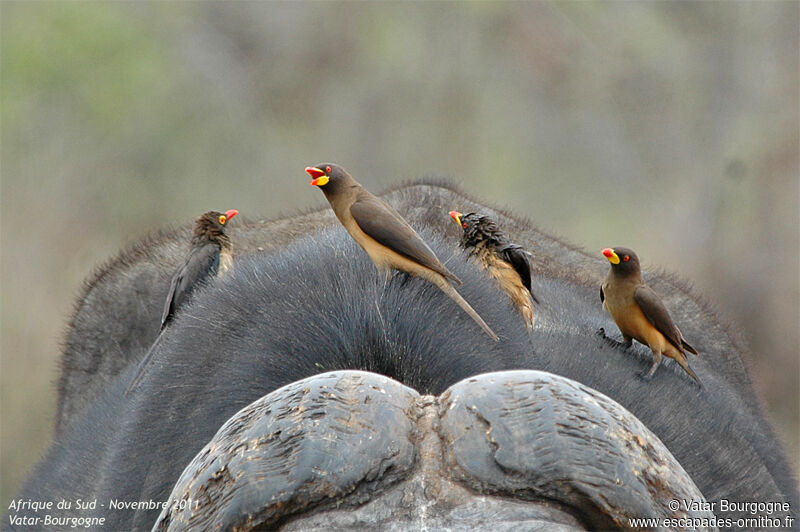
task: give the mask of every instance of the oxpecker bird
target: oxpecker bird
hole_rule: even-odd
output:
[[[450,284],[449,279],[461,285],[460,280],[442,264],[430,248],[410,225],[389,205],[366,190],[345,169],[330,163],[304,169],[313,179],[310,184],[321,189],[337,217],[354,240],[368,255],[378,270],[388,272],[394,269],[422,278],[434,284],[458,304],[490,336],[497,342],[499,338],[477,313]]]
[[[230,239],[225,232],[227,223],[238,214],[238,210],[229,210],[224,213],[213,211],[207,212],[195,220],[189,251],[183,264],[175,273],[172,278],[162,314],[159,335],[139,365],[137,373],[126,392],[133,390],[141,380],[164,330],[178,310],[197,288],[205,284],[209,279],[225,273],[232,265],[232,247]]]
[[[530,254],[520,246],[510,241],[491,218],[473,213],[463,214],[456,211],[450,211],[451,218],[463,228],[460,246],[468,252],[470,257],[476,258],[481,267],[495,280],[521,314],[527,327],[532,329],[534,322],[533,302],[539,303],[531,289],[531,277]]]
[[[644,281],[638,257],[632,250],[620,247],[602,249],[602,254],[606,257],[611,265],[610,270],[601,287],[600,294],[603,306],[610,314],[621,331],[625,347],[630,347],[633,339],[648,346],[652,351],[654,359],[652,365],[643,378],[650,381],[658,366],[663,354],[676,360],[685,371],[700,385],[700,381],[688,364],[685,351],[698,356],[698,351],[686,341],[659,297]]]

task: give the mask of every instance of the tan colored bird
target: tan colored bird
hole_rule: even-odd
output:
[[[644,282],[638,257],[632,250],[620,247],[601,250],[612,266],[601,288],[600,294],[603,306],[610,314],[622,333],[625,347],[629,347],[634,339],[641,343],[649,346],[653,353],[654,359],[653,364],[643,378],[650,381],[658,366],[663,354],[673,359],[700,385],[700,381],[688,364],[685,351],[698,356],[698,351],[685,340],[659,296]]]
[[[497,342],[498,337],[477,313],[452,286],[448,279],[460,284],[460,280],[442,264],[431,249],[409,224],[389,205],[369,192],[351,177],[347,171],[335,164],[323,164],[316,167],[308,167],[304,170],[313,178],[311,184],[321,189],[338,219],[356,242],[368,255],[379,271],[387,272],[396,269],[424,279],[436,285],[455,302]]]

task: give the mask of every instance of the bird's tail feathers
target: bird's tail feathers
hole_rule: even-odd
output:
[[[702,384],[700,380],[697,376],[689,366],[685,356],[681,355],[680,357],[675,357],[675,360],[686,372],[689,375],[694,379],[696,383],[702,387]]]
[[[156,350],[156,348],[160,343],[163,336],[164,328],[153,343],[145,356],[140,362],[136,373],[133,379],[125,391],[125,395],[127,395],[137,387],[146,373],[146,370]]]
[[[458,285],[462,285],[463,283],[457,276],[445,268],[443,268],[443,272],[445,276],[446,277],[454,282]]]
[[[688,352],[694,355],[698,356],[699,354],[697,350],[691,345],[682,338],[681,339],[682,348]]]
[[[436,283],[440,288],[446,294],[455,302],[495,341],[499,341],[499,337],[494,332],[485,322],[480,316],[469,304],[446,280],[442,278],[441,281]]]
[[[533,301],[538,305],[540,304],[540,302],[533,293],[534,292],[530,291],[530,295]]]

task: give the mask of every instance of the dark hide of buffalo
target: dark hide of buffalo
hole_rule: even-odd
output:
[[[162,509],[107,509],[111,501],[166,501],[182,472],[232,415],[265,395],[298,380],[326,372],[353,369],[382,374],[422,394],[438,396],[458,382],[481,373],[530,368],[570,378],[617,401],[657,437],[709,502],[788,501],[795,517],[798,500],[796,484],[776,436],[766,420],[740,359],[745,347],[684,284],[669,276],[644,272],[648,283],[660,294],[683,333],[702,354],[691,363],[704,385],[702,389],[669,360],[649,384],[637,377],[653,360],[646,348],[621,349],[596,333],[601,326],[612,336],[617,330],[599,302],[598,287],[608,267],[604,257],[590,256],[531,227],[525,220],[480,204],[449,187],[423,182],[391,191],[383,196],[416,228],[447,267],[465,282],[458,290],[501,338],[496,344],[433,285],[399,273],[387,281],[325,209],[271,222],[248,222],[229,229],[237,258],[232,274],[211,283],[173,320],[141,385],[129,397],[122,394],[155,334],[171,272],[184,255],[185,230],[157,235],[123,252],[88,282],[71,322],[63,358],[56,443],[29,479],[20,497],[38,500],[97,499],[110,529],[150,529]],[[458,248],[459,231],[446,214],[451,209],[489,213],[514,241],[533,251],[534,290],[539,300],[535,328],[530,333],[503,293]],[[559,499],[559,508],[585,528],[624,526],[602,511],[586,510],[577,502]],[[501,494],[525,501],[546,497],[548,486],[524,487]],[[472,473],[457,480],[473,493],[492,493],[492,483]],[[747,510],[716,514],[721,518],[754,517]],[[575,430],[591,442],[592,430],[577,423]],[[341,458],[356,465],[363,458],[355,453]],[[369,503],[372,492],[363,489],[359,505]],[[399,472],[387,484],[401,481]]]

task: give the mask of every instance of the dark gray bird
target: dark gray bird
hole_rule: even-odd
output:
[[[649,346],[654,356],[653,364],[643,378],[650,381],[658,366],[663,354],[673,359],[700,385],[700,380],[688,365],[685,351],[698,356],[698,351],[685,340],[659,296],[644,282],[638,257],[632,250],[622,247],[601,250],[612,266],[601,287],[600,294],[603,306],[610,314],[622,333],[625,347],[629,347],[634,339],[641,343]]]
[[[461,247],[478,260],[478,262],[506,293],[523,317],[526,325],[529,329],[533,327],[534,319],[533,302],[539,303],[532,291],[531,280],[530,254],[520,246],[511,242],[490,217],[472,213],[464,214],[451,210],[449,214],[462,228]]]
[[[206,212],[195,220],[189,251],[183,264],[173,275],[164,307],[160,327],[160,333],[145,357],[141,361],[136,375],[127,390],[126,394],[135,388],[142,378],[164,330],[178,310],[197,288],[205,284],[209,279],[225,273],[232,265],[232,245],[225,231],[227,223],[238,214],[238,210],[229,210],[224,213],[213,211]]]
[[[321,189],[337,217],[354,240],[368,255],[379,271],[399,270],[424,279],[436,285],[465,311],[496,342],[499,338],[478,314],[451,285],[448,279],[460,284],[460,280],[442,264],[431,249],[409,224],[389,205],[366,190],[341,167],[330,163],[304,169],[313,178],[311,184]]]

